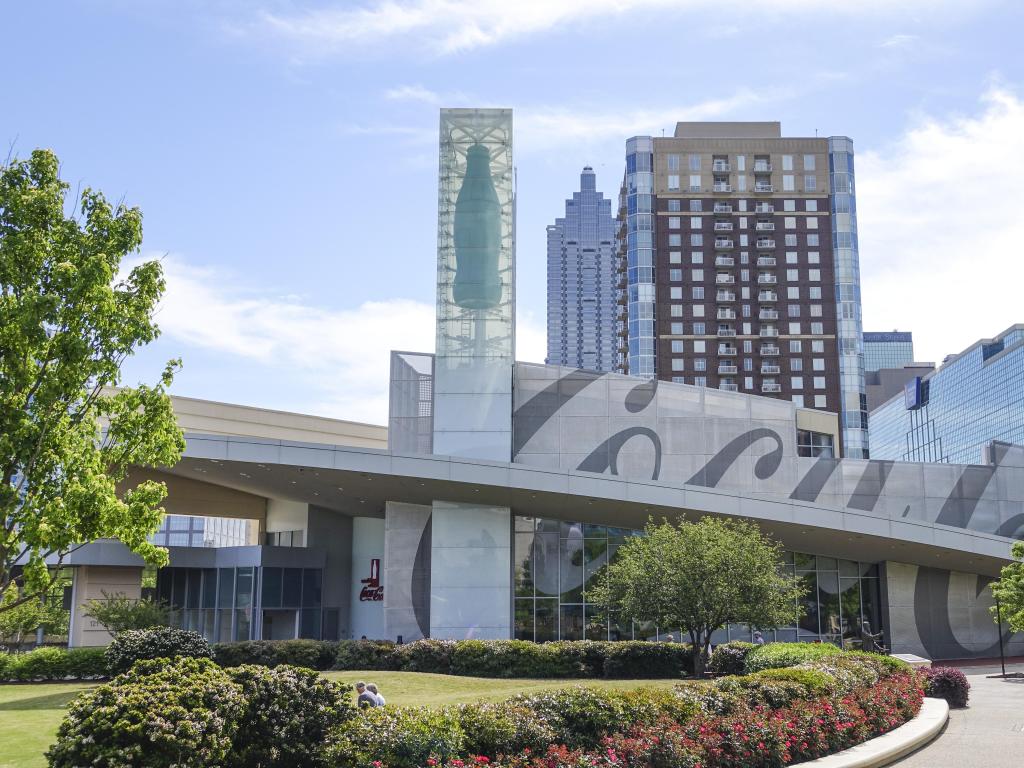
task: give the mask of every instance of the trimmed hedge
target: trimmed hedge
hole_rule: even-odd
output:
[[[842,650],[834,645],[822,643],[770,643],[758,646],[747,654],[744,664],[745,673],[757,672],[765,669],[795,666],[802,663],[817,660],[827,656],[842,654]]]
[[[209,642],[198,632],[167,627],[160,627],[144,630],[128,630],[118,633],[104,651],[110,673],[117,674],[129,670],[137,661],[155,659],[170,659],[184,657],[212,659],[213,655]]]
[[[37,681],[79,679],[99,679],[107,676],[107,666],[103,648],[78,648],[68,649],[53,647],[41,647],[29,652],[17,654],[0,654],[0,681]]]
[[[387,641],[339,641],[334,668],[344,670],[381,670],[425,672],[482,677],[510,678],[674,678],[690,674],[694,654],[687,644],[634,641],[565,641],[540,644],[516,640],[467,640],[459,641],[421,640],[399,646]]]
[[[338,642],[296,639],[279,641],[247,641],[228,643],[219,643],[212,646],[213,658],[221,667],[234,667],[250,664],[273,668],[283,664],[317,670],[328,670],[333,666],[338,652]]]
[[[969,697],[970,684],[963,672],[955,668],[938,666],[940,667],[921,668],[919,672],[923,682],[926,696],[945,699],[950,707],[957,708],[967,707]]]
[[[745,670],[745,662],[747,655],[758,646],[750,642],[738,641],[731,641],[715,647],[707,664],[707,671],[717,675],[734,675],[743,674]]]

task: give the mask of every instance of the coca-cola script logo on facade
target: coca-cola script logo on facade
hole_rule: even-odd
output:
[[[363,585],[359,597],[360,601],[383,601],[384,588],[380,583],[380,574],[379,576],[380,563],[379,559],[374,558],[370,560],[370,577],[360,580]]]

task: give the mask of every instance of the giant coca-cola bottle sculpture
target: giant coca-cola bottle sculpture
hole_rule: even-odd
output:
[[[480,143],[468,147],[466,173],[456,201],[454,216],[454,243],[456,270],[453,282],[453,301],[465,309],[484,310],[497,306],[501,298],[502,283],[498,268],[501,245],[501,229],[500,204],[491,173],[489,150]]]

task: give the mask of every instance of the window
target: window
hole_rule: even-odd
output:
[[[693,342],[694,352],[697,353],[705,353],[706,349],[706,342],[702,340]]]
[[[745,212],[748,210],[747,205],[747,200],[741,199],[738,203],[738,210],[741,212]]]
[[[693,335],[705,335],[705,323],[701,322],[695,322],[693,326]]]
[[[796,251],[786,251],[786,264],[798,264],[798,255]]]
[[[745,358],[743,361],[743,371],[753,371],[753,359],[749,358]]]
[[[670,324],[670,330],[671,334],[676,335],[682,335],[684,332],[683,328],[683,324],[678,322],[674,322]]]
[[[749,245],[748,234],[740,234],[739,239],[739,243],[741,247],[746,247]]]
[[[811,264],[816,264],[820,263],[820,256],[819,252],[815,251],[809,251],[807,255],[808,255],[808,262]]]
[[[748,228],[748,218],[745,216],[741,216],[739,219],[739,228],[744,229]]]
[[[679,155],[675,154],[669,154],[667,157],[667,170],[672,171],[679,171]]]
[[[816,191],[816,184],[817,178],[813,175],[804,175],[804,192],[811,192]]]
[[[827,408],[826,395],[817,395],[817,393],[814,397],[815,405],[816,408]]]
[[[690,175],[689,179],[690,191],[699,191],[701,187],[701,178],[699,174]]]
[[[706,358],[695,358],[693,362],[694,362],[694,371],[706,371]]]
[[[810,305],[810,317],[823,317],[822,305]]]
[[[752,352],[752,340],[743,340],[743,352],[747,354]]]
[[[797,242],[797,234],[786,234],[784,237],[785,246],[790,247],[796,247],[798,243]]]
[[[795,191],[795,180],[793,174],[785,174],[782,176],[783,184],[783,191]]]
[[[682,280],[682,269],[670,269],[669,272],[670,277],[670,281],[678,282]]]
[[[690,199],[689,202],[689,212],[702,212],[702,201],[699,199]]]
[[[812,353],[824,354],[824,340],[811,340],[811,349]]]
[[[680,340],[671,340],[671,352],[676,354],[680,354],[684,352],[684,341]]]
[[[681,251],[673,251],[669,253],[669,264],[681,264]]]
[[[691,254],[691,264],[698,265],[703,264],[703,252],[699,251],[692,251]]]
[[[747,286],[741,286],[741,298],[744,300],[750,300],[750,288]]]
[[[806,225],[807,229],[818,229],[818,217],[806,217]]]
[[[693,305],[693,313],[694,317],[703,317],[705,312],[704,313],[705,308],[703,304]]]
[[[738,155],[736,158],[736,167],[738,171],[745,171],[745,155]]]
[[[701,168],[701,159],[700,155],[691,154],[689,157],[689,170],[694,171],[699,171]]]
[[[690,225],[691,229],[701,229],[702,225],[702,217],[696,216],[698,217],[690,217]]]
[[[800,317],[801,312],[801,308],[799,304],[790,304],[787,308],[787,312],[789,317]]]
[[[747,176],[743,174],[739,174],[737,177],[737,191],[741,192],[745,192],[747,189]]]
[[[790,353],[800,354],[802,351],[802,341],[798,339],[790,340],[789,345],[789,349]]]
[[[782,169],[785,171],[793,171],[793,155],[782,155]]]
[[[784,212],[796,212],[796,200],[783,200],[784,208]]]
[[[789,334],[794,335],[799,335],[801,331],[800,329],[801,325],[800,322],[791,322],[788,324],[789,330]]]
[[[695,282],[700,282],[704,280],[704,273],[703,269],[692,269],[692,280]]]
[[[812,369],[815,371],[825,371],[825,362],[823,358],[814,358],[812,361]]]
[[[702,234],[698,233],[691,233],[690,238],[690,245],[694,247],[702,247],[703,243],[703,239]]]
[[[671,369],[674,371],[681,371],[685,370],[685,363],[684,359],[680,358],[673,358],[671,361]]]
[[[675,304],[670,306],[670,317],[683,317],[683,305],[679,304]]]
[[[669,234],[668,243],[670,247],[681,247],[682,241],[681,234]]]
[[[670,299],[677,300],[682,300],[682,287],[670,287]]]
[[[804,407],[804,395],[798,395],[794,394],[792,397],[792,401],[797,407],[802,408]]]
[[[825,389],[825,377],[819,377],[815,376],[817,377],[813,377],[813,383],[814,389]]]
[[[811,322],[811,334],[816,335],[823,335],[823,323],[819,322]]]
[[[668,225],[669,229],[680,229],[681,225],[681,218],[677,216],[673,216],[668,218]]]
[[[791,371],[796,372],[802,371],[802,358],[790,358],[790,367]]]
[[[748,269],[742,269],[740,273],[741,277],[741,281],[749,281],[750,277]]]
[[[787,289],[787,298],[791,300],[798,300],[800,297],[800,290],[798,286],[788,286]]]
[[[784,217],[784,229],[796,229],[796,217]]]
[[[668,206],[667,210],[670,212],[681,212],[681,201],[678,199],[669,199],[668,202]]]
[[[744,388],[749,390],[753,390],[753,377],[744,377]]]
[[[698,376],[694,378],[694,385],[700,387],[706,387],[706,376]]]
[[[791,379],[791,389],[796,390],[801,390],[803,387],[803,376],[792,376]]]
[[[745,321],[742,326],[744,335],[750,335],[752,331],[751,330],[751,323]]]
[[[820,243],[819,236],[817,233],[812,233],[807,235],[807,246],[818,247]]]
[[[679,191],[680,187],[680,178],[678,174],[669,174],[667,178],[667,187],[669,191]]]
[[[811,154],[805,154],[803,157],[803,169],[806,171],[811,171],[815,170],[815,155]]]
[[[808,280],[812,282],[820,282],[821,279],[820,274],[820,269],[808,269]]]
[[[799,282],[799,269],[786,269],[787,281],[792,282]]]
[[[817,200],[807,200],[805,209],[809,212],[815,212],[818,210],[817,205]]]
[[[804,457],[816,457],[820,456],[833,457],[834,453],[833,436],[830,434],[814,432],[807,430],[798,430],[797,438],[798,450],[798,455]]]

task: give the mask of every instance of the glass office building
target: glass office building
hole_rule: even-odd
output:
[[[592,168],[587,165],[580,176],[580,190],[565,202],[565,215],[547,228],[547,363],[599,371],[611,371],[617,367],[617,324],[618,264],[610,200],[596,190],[596,177]]]
[[[908,461],[969,463],[982,463],[984,447],[993,440],[1019,444],[1024,443],[1024,325],[1016,325],[993,339],[981,340],[947,362],[930,375],[913,379],[907,385],[908,391],[891,399],[872,412],[870,424],[872,458]]]
[[[654,145],[652,137],[633,137],[626,142],[626,168],[623,187],[625,202],[625,230],[627,274],[628,337],[627,372],[631,375],[647,378],[656,377],[655,344],[655,300],[656,292],[654,270],[654,216],[653,211],[654,189],[653,156]]]
[[[638,531],[574,522],[516,516],[514,538],[514,636],[518,639],[540,641],[589,639],[593,640],[664,639],[671,634],[677,639],[685,638],[679,627],[657,627],[652,624],[626,624],[609,615],[603,607],[588,600],[588,590],[603,567],[629,537],[642,534]],[[787,571],[797,576],[806,588],[799,623],[763,633],[766,640],[824,642],[853,645],[861,623],[866,620],[874,633],[882,629],[879,565],[806,554],[785,553]],[[738,625],[720,629],[713,637],[714,644],[734,640],[751,640],[752,628]]]
[[[904,332],[894,331],[892,332],[863,332],[864,366],[865,373],[875,372],[881,369],[892,369],[901,368],[914,362],[912,332]]]

